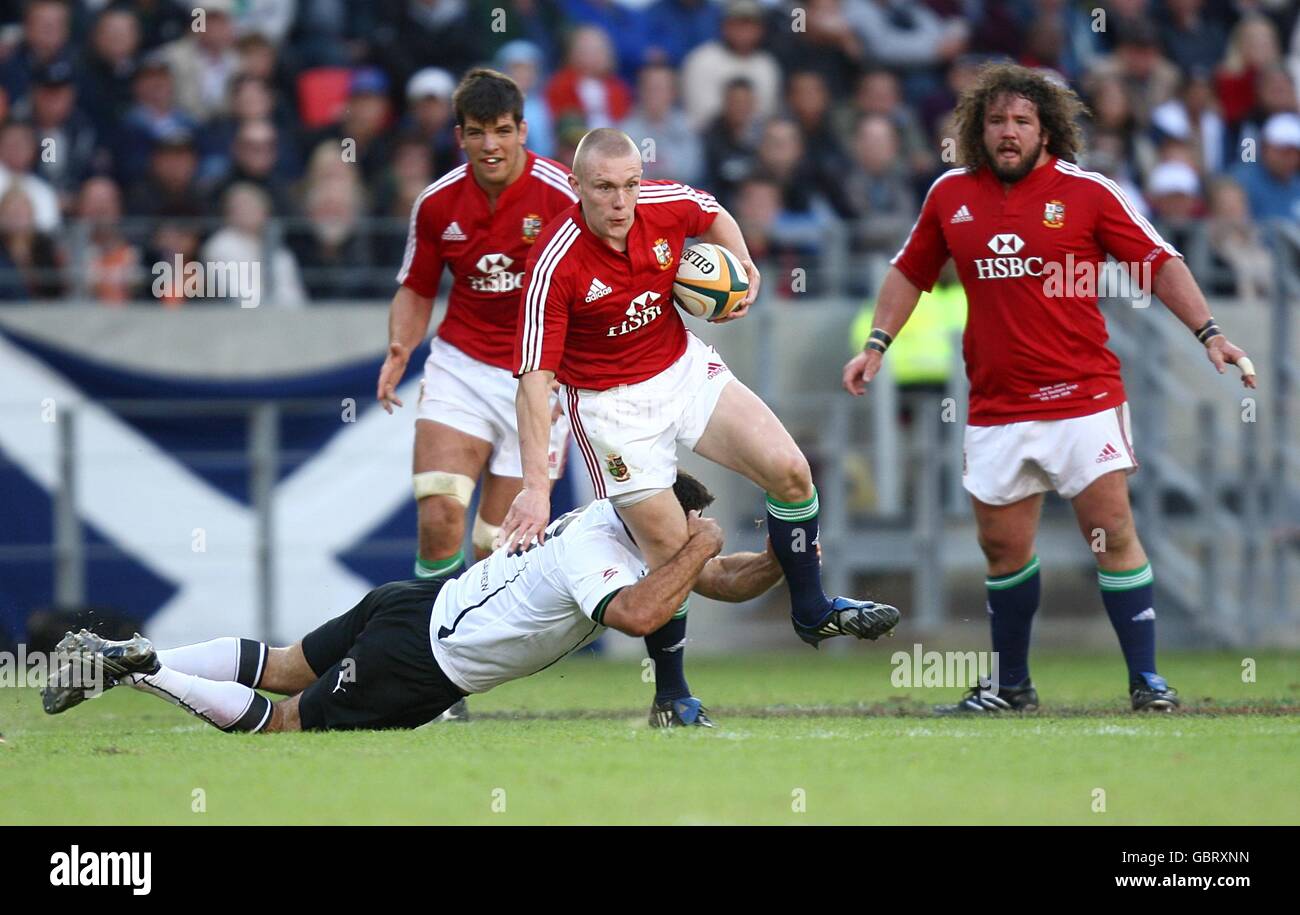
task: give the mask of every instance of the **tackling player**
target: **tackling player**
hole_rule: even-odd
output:
[[[545,544],[521,554],[499,549],[458,577],[389,583],[372,591],[350,611],[329,621],[288,648],[273,648],[251,639],[224,638],[157,652],[143,636],[115,643],[85,631],[66,634],[57,649],[71,660],[43,689],[44,710],[56,715],[87,699],[92,677],[71,677],[73,663],[106,673],[102,689],[125,684],[166,699],[225,731],[264,732],[416,727],[432,720],[461,698],[542,671],[597,638],[608,627],[639,637],[659,630],[692,591],[731,603],[753,599],[779,582],[782,572],[772,552],[719,555],[724,540],[720,526],[699,514],[713,499],[699,482],[682,473],[672,489],[687,517],[687,539],[670,560],[651,572],[613,504],[601,499],[561,517],[548,527]],[[677,702],[671,725],[713,726],[696,699]],[[272,703],[257,688],[292,697]]]
[[[987,599],[1000,680],[996,691],[975,687],[958,703],[937,712],[1033,710],[1039,702],[1027,668],[1031,625],[1040,597],[1039,562],[1033,548],[1044,491],[1054,490],[1071,502],[1084,539],[1103,545],[1096,554],[1101,595],[1127,663],[1131,703],[1134,710],[1171,710],[1179,705],[1176,693],[1157,672],[1152,568],[1134,529],[1126,477],[1137,469],[1119,361],[1107,347],[1107,329],[1097,305],[1098,282],[1108,253],[1135,274],[1154,276],[1150,290],[1204,343],[1208,358],[1221,374],[1228,363],[1240,366],[1245,386],[1255,387],[1255,372],[1244,352],[1222,335],[1193,277],[1179,255],[1133,207],[1113,181],[1075,165],[1081,143],[1076,120],[1084,108],[1072,91],[1031,70],[1009,64],[988,66],[956,106],[961,166],[937,178],[923,204],[919,218],[883,281],[868,347],[844,367],[843,386],[859,396],[879,370],[883,355],[949,257],[953,257],[970,305],[963,347],[970,384],[969,414],[964,443],[964,487],[971,493],[980,544],[988,562]]]
[[[736,221],[708,194],[671,181],[643,181],[641,152],[625,133],[606,127],[589,132],[577,147],[570,183],[581,201],[552,222],[530,254],[514,352],[524,484],[503,524],[503,543],[514,549],[542,535],[550,512],[545,456],[551,382],[559,379],[574,433],[598,495],[614,503],[653,570],[679,552],[688,535],[686,517],[673,495],[678,443],[750,479],[765,491],[769,537],[790,587],[794,630],[809,645],[840,634],[873,639],[895,626],[899,615],[894,607],[824,595],[817,552],[818,500],[807,460],[772,411],[732,374],[716,351],[688,332],[672,300],[671,289],[687,236],[728,247],[743,263],[750,278],[748,295],[727,321],[743,315],[758,293],[760,281]],[[684,616],[672,623],[685,630]]]

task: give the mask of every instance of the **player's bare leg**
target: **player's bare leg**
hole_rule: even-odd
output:
[[[829,599],[822,589],[818,537],[818,497],[805,456],[770,408],[741,382],[733,380],[725,386],[695,451],[702,456],[739,473],[761,487],[766,493],[768,530],[773,549],[784,572],[791,596],[792,620],[801,639],[815,646],[826,637],[850,634],[860,638],[874,639],[892,630],[900,615],[894,607],[840,597]]]
[[[293,696],[305,689],[317,680],[317,676],[308,663],[304,655],[301,642],[297,642],[287,648],[271,648],[268,652],[265,669],[259,682],[255,684],[258,688],[288,696]]]
[[[1127,474],[1120,470],[1100,476],[1071,501],[1080,530],[1094,554],[1099,569],[1108,572],[1122,572],[1146,564],[1148,559],[1137,535],[1130,504]]]
[[[662,566],[678,552],[688,539],[686,516],[671,489],[664,489],[647,498],[630,505],[622,504],[615,498],[615,504],[619,515],[627,525],[649,568],[654,570]]]
[[[515,497],[522,488],[523,481],[521,477],[499,476],[488,471],[484,476],[472,538],[476,562],[490,554],[506,514]]]
[[[1118,638],[1128,667],[1130,696],[1135,710],[1171,710],[1178,706],[1177,694],[1157,672],[1155,654],[1155,630],[1154,587],[1151,566],[1136,533],[1129,498],[1127,476],[1123,471],[1114,471],[1096,479],[1071,501],[1080,530],[1096,557],[1102,599]]]
[[[259,733],[295,732],[301,731],[302,727],[299,712],[299,695],[294,695],[289,698],[273,703],[271,719]]]
[[[419,521],[418,552],[415,567],[415,577],[428,578],[455,576],[464,566],[463,545],[467,510],[475,484],[491,454],[491,444],[446,425],[421,418],[416,423],[413,469],[415,474]]]
[[[972,506],[977,525],[978,542],[986,558],[989,578],[1001,578],[1023,569],[1033,557],[1035,540],[1043,501],[1042,494],[1036,494],[1006,505],[989,504],[972,497]]]

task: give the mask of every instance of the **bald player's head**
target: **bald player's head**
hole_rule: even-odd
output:
[[[615,128],[596,128],[585,134],[576,147],[573,164],[573,170],[580,180],[589,172],[594,161],[605,159],[622,159],[635,158],[640,162],[640,152],[634,141],[625,133]]]
[[[617,250],[625,250],[627,237],[632,225],[642,175],[643,165],[639,149],[627,134],[613,128],[598,128],[587,133],[579,143],[575,153],[570,183],[580,199],[584,218],[592,231]]]

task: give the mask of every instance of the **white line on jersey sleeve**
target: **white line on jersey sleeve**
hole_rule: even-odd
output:
[[[891,266],[903,255],[911,241],[921,217],[921,215],[935,188],[944,180],[955,175],[961,174],[967,171],[963,166],[946,172],[941,175],[933,182],[924,199],[917,217],[902,246],[890,261]]]
[[[401,266],[397,276],[397,283],[402,284],[408,276],[416,248],[416,236],[419,212],[425,200],[445,187],[449,186],[464,177],[467,165],[459,165],[424,189],[413,204],[408,227],[408,237]]]
[[[570,217],[547,243],[537,260],[529,286],[525,305],[522,356],[519,374],[536,370],[541,360],[544,331],[544,317],[551,279],[558,265],[580,233],[576,224]]]
[[[1163,239],[1151,223],[1134,208],[1121,188],[1114,181],[1099,173],[1086,171],[1074,164],[1059,160],[1055,163],[1057,170],[1065,174],[1095,182],[1108,189],[1116,199],[1134,224],[1156,245],[1175,257],[1182,257],[1180,253]]]

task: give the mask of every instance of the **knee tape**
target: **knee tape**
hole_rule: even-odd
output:
[[[436,495],[448,495],[464,506],[469,505],[475,486],[475,481],[466,475],[434,471],[413,474],[413,486],[414,496],[417,501],[426,497]]]
[[[496,540],[501,530],[500,526],[487,524],[480,515],[475,518],[472,534],[472,544],[476,549],[491,552],[496,548]]]

